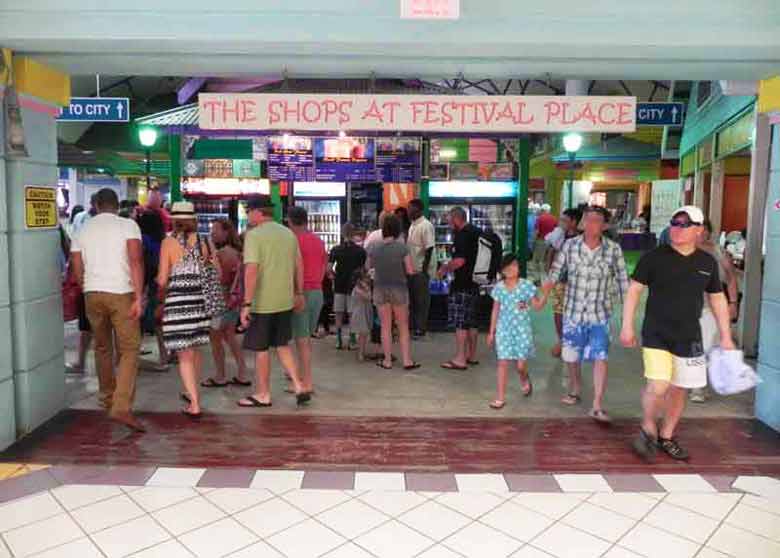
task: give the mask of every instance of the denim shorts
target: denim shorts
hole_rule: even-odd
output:
[[[562,358],[565,363],[576,363],[585,361],[608,360],[610,341],[610,323],[606,322],[592,324],[586,323],[574,323],[565,319],[563,326],[562,349]]]

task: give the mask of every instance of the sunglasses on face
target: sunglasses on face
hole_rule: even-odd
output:
[[[692,227],[699,226],[699,224],[688,221],[681,221],[672,219],[670,222],[671,227],[687,229]]]

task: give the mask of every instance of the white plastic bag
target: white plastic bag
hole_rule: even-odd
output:
[[[709,382],[715,392],[721,395],[730,395],[749,390],[755,387],[761,380],[757,374],[744,360],[743,352],[738,350],[724,350],[719,347],[714,347],[710,353],[708,370]]]

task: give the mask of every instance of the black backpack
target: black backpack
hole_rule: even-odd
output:
[[[480,286],[485,286],[494,283],[499,272],[500,264],[503,252],[501,239],[494,231],[486,231],[480,230],[477,243],[477,253],[472,278],[473,282]]]

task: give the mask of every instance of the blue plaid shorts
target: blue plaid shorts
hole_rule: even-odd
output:
[[[448,323],[449,327],[459,330],[463,330],[475,328],[478,326],[477,320],[478,308],[477,308],[479,297],[477,292],[459,291],[457,292],[450,292],[448,300]]]

